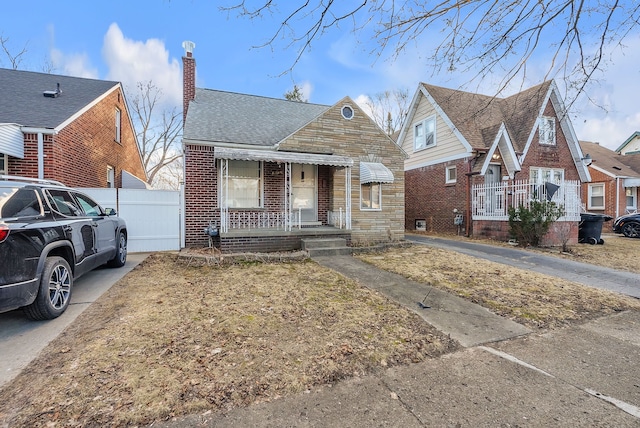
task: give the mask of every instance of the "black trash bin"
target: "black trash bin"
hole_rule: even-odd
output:
[[[585,213],[581,213],[581,219],[579,225],[579,230],[578,243],[588,243],[593,245],[598,244],[604,244],[604,240],[601,238],[602,226],[605,221],[610,221],[613,217],[607,215],[594,213]]]

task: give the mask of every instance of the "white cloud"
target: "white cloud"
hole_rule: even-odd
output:
[[[84,53],[78,54],[65,54],[58,49],[52,48],[50,51],[50,55],[51,61],[56,73],[77,77],[98,79],[98,73],[97,69],[91,66],[88,55]]]
[[[169,52],[165,47],[164,42],[158,39],[148,39],[144,42],[126,38],[117,24],[113,22],[104,37],[104,43],[102,51],[103,57],[109,69],[107,79],[119,81],[129,90],[136,87],[136,83],[152,81],[154,85],[161,89],[163,96],[162,101],[171,106],[182,107],[182,80],[181,67],[178,60],[169,58]]]
[[[313,86],[311,82],[307,81],[303,81],[302,83],[298,85],[302,93],[303,98],[310,101],[313,90]]]

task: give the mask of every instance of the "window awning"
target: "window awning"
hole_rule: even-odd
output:
[[[360,182],[363,184],[375,182],[378,183],[393,183],[394,179],[393,173],[385,166],[381,163],[373,162],[360,162]]]
[[[214,157],[220,159],[258,161],[320,165],[324,165],[342,167],[349,167],[353,166],[353,161],[350,157],[341,156],[306,153],[289,152],[268,150],[258,150],[242,149],[222,147],[214,147]]]
[[[624,180],[624,186],[625,188],[634,187],[640,187],[640,178],[627,178],[625,179]]]
[[[23,159],[24,157],[24,137],[20,125],[14,124],[6,124],[2,123],[0,126],[0,153]]]

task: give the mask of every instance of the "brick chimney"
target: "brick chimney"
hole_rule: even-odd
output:
[[[190,41],[183,41],[182,46],[185,50],[185,56],[182,57],[183,65],[183,128],[185,123],[189,102],[195,99],[195,71],[196,69],[195,58],[193,58],[193,50],[195,47],[195,43]]]

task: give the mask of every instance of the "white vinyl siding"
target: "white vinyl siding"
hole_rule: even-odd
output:
[[[427,150],[414,151],[415,138],[414,137],[414,125],[419,121],[414,121],[407,129],[406,134],[400,144],[403,149],[410,155],[405,162],[405,170],[411,170],[426,165],[432,165],[440,162],[446,158],[452,158],[456,159],[465,157],[468,152],[463,144],[447,124],[436,112],[432,105],[426,98],[422,97],[420,101],[414,117],[419,118],[423,118],[435,116],[436,124],[435,123],[437,145],[431,147]]]
[[[594,184],[589,184],[588,189],[588,209],[605,209],[605,187],[603,183],[596,183]]]

